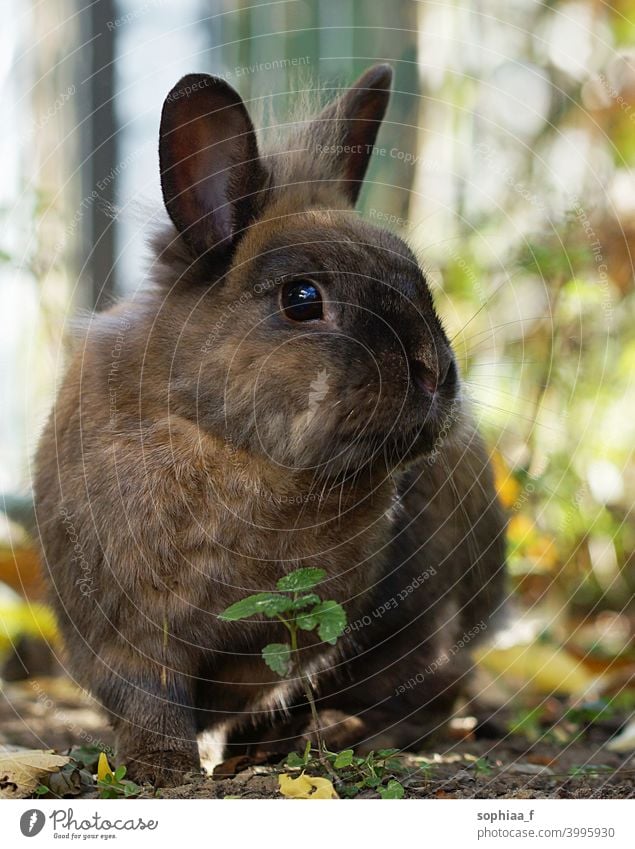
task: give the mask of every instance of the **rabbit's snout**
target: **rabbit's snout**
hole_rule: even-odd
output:
[[[451,354],[443,358],[435,359],[426,358],[424,359],[416,358],[409,360],[409,369],[412,380],[418,388],[428,395],[433,396],[440,390],[451,392],[455,389],[458,378],[457,367]]]

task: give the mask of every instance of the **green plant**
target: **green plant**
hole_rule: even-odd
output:
[[[596,764],[586,764],[584,765],[574,765],[569,770],[569,775],[576,778],[585,777],[591,777],[608,773],[613,772],[613,768],[604,764],[594,765]]]
[[[291,753],[286,760],[287,767],[305,770],[309,766],[328,772],[342,794],[348,796],[356,795],[363,787],[376,789],[381,798],[402,798],[404,794],[403,786],[392,777],[403,768],[396,758],[398,750],[382,750],[359,758],[351,748],[336,754],[327,750],[322,739],[319,719],[308,676],[303,666],[299,645],[299,633],[316,631],[322,641],[335,646],[346,625],[346,614],[341,605],[334,600],[323,600],[314,590],[326,576],[326,572],[318,568],[303,568],[287,574],[276,583],[276,591],[250,595],[230,606],[219,617],[225,621],[236,621],[250,618],[259,614],[279,621],[288,632],[288,642],[267,644],[261,651],[263,661],[278,675],[284,679],[295,673],[301,679],[305,695],[311,709],[317,741],[318,758],[313,758],[310,741],[306,745],[303,754]]]
[[[319,719],[308,675],[303,667],[299,647],[299,636],[302,631],[309,632],[316,631],[322,641],[334,646],[346,627],[346,614],[341,605],[333,600],[324,600],[313,590],[327,575],[323,569],[309,567],[297,570],[286,575],[277,582],[275,591],[250,595],[227,608],[219,617],[225,621],[236,621],[250,618],[259,614],[271,619],[278,619],[290,636],[288,642],[266,644],[261,653],[264,661],[279,677],[286,678],[296,673],[301,680],[306,698],[310,706],[320,753],[325,750],[321,734]]]
[[[483,776],[488,776],[492,774],[493,770],[491,765],[486,757],[478,757],[474,762],[473,767],[476,774]]]
[[[336,753],[324,750],[320,759],[313,759],[309,743],[302,754],[292,753],[285,760],[287,767],[306,770],[315,765],[318,769],[326,765],[336,788],[339,794],[349,798],[357,795],[362,790],[367,788],[375,790],[381,798],[388,799],[404,798],[404,787],[394,776],[400,777],[409,770],[399,756],[399,749],[386,749],[370,752],[364,756],[357,756],[352,748]]]
[[[575,707],[568,708],[564,718],[577,725],[585,726],[589,726],[611,718],[616,715],[616,710],[613,704],[607,699],[599,699],[592,702],[583,703]]]
[[[508,733],[522,735],[533,742],[543,737],[542,721],[545,711],[543,706],[541,705],[528,709],[520,709],[514,715],[508,725]]]
[[[125,780],[126,770],[125,765],[121,765],[112,772],[107,772],[102,778],[98,778],[97,785],[100,789],[99,797],[102,799],[112,799],[124,797],[128,798],[136,796],[140,793],[142,788],[132,781]]]

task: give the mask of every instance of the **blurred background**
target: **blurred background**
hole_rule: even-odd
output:
[[[633,704],[635,551],[633,446],[635,442],[635,301],[632,250],[635,238],[635,0],[565,0],[394,1],[238,0],[99,0],[95,2],[5,0],[0,55],[0,84],[4,114],[0,139],[0,333],[2,400],[0,424],[0,488],[8,516],[0,525],[0,662],[28,635],[56,639],[37,576],[37,558],[29,541],[31,457],[64,364],[64,337],[80,312],[102,307],[142,285],[148,257],[145,233],[163,214],[158,181],[157,135],[162,98],[181,75],[191,71],[222,74],[267,122],[282,121],[300,89],[347,84],[376,60],[389,61],[396,71],[395,90],[359,206],[366,217],[407,237],[426,267],[496,468],[500,496],[508,510],[510,579],[517,615],[496,648],[480,658],[493,699],[507,692],[526,706],[515,724],[530,732],[536,709],[554,692]]]

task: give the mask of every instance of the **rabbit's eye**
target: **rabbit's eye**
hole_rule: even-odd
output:
[[[308,281],[294,281],[284,285],[281,292],[281,304],[286,317],[294,321],[299,322],[323,319],[323,306],[321,294],[317,286]]]

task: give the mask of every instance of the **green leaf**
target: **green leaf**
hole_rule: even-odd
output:
[[[124,795],[127,797],[138,795],[142,789],[139,785],[131,781],[124,781]]]
[[[281,677],[285,677],[289,672],[291,664],[291,648],[289,644],[282,644],[275,643],[266,645],[262,650],[262,655],[263,659],[269,668]]]
[[[35,794],[39,796],[47,794],[49,792],[49,788],[46,786],[41,784],[35,789]]]
[[[292,601],[277,593],[260,593],[249,596],[233,604],[220,614],[219,618],[224,621],[235,621],[251,617],[260,614],[264,614],[268,616],[273,616],[288,609]]]
[[[351,749],[346,749],[339,753],[336,758],[334,762],[334,767],[338,769],[349,766],[353,763],[354,751]]]
[[[375,753],[377,758],[388,758],[400,753],[400,749],[392,748],[390,749],[380,749]]]
[[[320,638],[324,641],[334,645],[345,629],[347,620],[346,614],[342,606],[336,602],[331,600],[323,602],[314,608],[311,612],[318,620],[318,631]]]
[[[385,788],[383,787],[378,787],[378,792],[382,799],[402,799],[404,796],[404,789],[402,785],[395,780],[390,780]]]
[[[319,604],[321,600],[319,596],[314,593],[310,593],[299,598],[291,602],[293,610],[300,610],[310,605]]]
[[[115,769],[114,774],[116,781],[121,781],[125,777],[127,769],[125,765],[121,765]]]
[[[360,788],[354,785],[345,785],[338,788],[338,791],[342,796],[350,798],[356,796],[359,792]]]
[[[302,592],[315,586],[323,580],[326,576],[326,570],[310,567],[297,570],[286,575],[277,582],[277,589],[286,592]]]
[[[75,747],[70,751],[69,755],[75,762],[83,764],[88,771],[93,773],[97,772],[98,761],[101,750],[100,746],[92,745],[81,746]]]
[[[301,613],[296,616],[294,620],[297,627],[305,631],[309,631],[315,629],[318,623],[318,620],[312,611],[306,611],[308,612]]]

